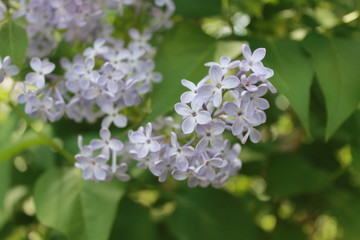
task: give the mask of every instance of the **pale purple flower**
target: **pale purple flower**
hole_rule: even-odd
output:
[[[220,64],[216,62],[209,62],[204,65],[210,67],[215,65],[220,67],[222,70],[223,74],[225,74],[227,73],[229,69],[231,69],[239,67],[240,62],[239,60],[233,61],[230,60],[232,59],[226,56],[221,56],[220,60]]]
[[[221,168],[225,166],[226,166],[227,162],[222,159],[220,155],[217,155],[213,157],[213,158],[205,160],[202,165],[199,166],[196,170],[197,174],[201,177],[205,177],[207,180],[212,181],[214,180],[216,176],[216,172],[215,169],[217,168]]]
[[[263,110],[268,109],[269,107],[269,103],[266,99],[262,98],[261,97],[265,95],[268,89],[268,88],[265,84],[261,84],[258,88],[258,90],[254,92],[243,92],[242,96],[245,103],[247,103],[247,115],[253,115],[256,109]]]
[[[11,65],[11,61],[12,61],[11,57],[7,56],[2,60],[0,57],[0,83],[3,82],[5,75],[12,76],[14,76],[18,74],[19,70],[16,65]]]
[[[83,170],[82,174],[84,179],[87,180],[103,181],[107,178],[108,172],[108,165],[106,164],[107,158],[101,155],[100,155],[96,157],[89,157],[82,155],[78,155],[75,157],[78,162],[77,167]]]
[[[193,132],[197,124],[206,124],[210,122],[211,121],[211,117],[210,113],[204,110],[201,110],[201,105],[197,105],[191,104],[191,108],[186,104],[182,103],[178,103],[176,104],[175,105],[175,110],[178,114],[183,116],[184,118],[182,125],[182,129],[185,134],[189,134]]]
[[[55,68],[55,64],[54,64],[50,62],[46,59],[42,61],[38,58],[32,58],[30,62],[30,64],[31,68],[36,72],[32,72],[27,74],[25,79],[27,83],[34,85],[39,88],[43,88],[45,85],[45,75],[50,74]]]
[[[107,159],[109,159],[110,155],[110,150],[117,152],[121,151],[123,147],[123,143],[120,140],[116,139],[111,139],[111,134],[109,130],[105,128],[102,128],[100,131],[100,135],[101,139],[93,139],[90,143],[92,149],[96,150],[101,149],[101,154]]]
[[[242,86],[246,88],[247,91],[254,92],[258,90],[258,86],[256,86],[256,82],[257,84],[259,80],[259,78],[256,74],[252,74],[248,76],[245,75],[245,74],[240,77],[241,83]]]
[[[122,114],[119,113],[120,110],[123,109],[123,106],[119,105],[115,107],[114,107],[113,103],[109,103],[102,106],[102,111],[108,115],[102,120],[102,128],[109,128],[109,127],[113,122],[114,124],[114,125],[120,128],[124,128],[127,124],[127,117]]]
[[[114,173],[111,173],[117,178],[122,181],[128,181],[132,178],[125,172],[128,170],[128,166],[125,162],[121,163],[118,167],[117,165],[116,169]]]
[[[80,76],[79,85],[81,88],[82,89],[88,89],[91,83],[96,83],[99,77],[99,73],[93,70],[95,66],[95,62],[94,59],[90,58],[86,58],[84,62],[75,63],[74,66],[74,71]]]
[[[198,92],[199,88],[205,84],[209,77],[207,76],[204,78],[196,85],[192,82],[184,79],[182,81],[181,79],[181,84],[190,90],[191,91],[184,92],[181,96],[180,98],[182,103],[187,103],[194,102],[195,105],[201,105],[204,101],[207,96],[208,98],[208,95],[200,94]],[[211,91],[212,87],[211,85],[207,84],[205,88],[204,92],[208,92]]]
[[[114,69],[114,67],[108,62],[104,64],[102,69],[102,73],[98,79],[97,78],[97,83],[102,86],[106,85],[108,91],[114,94],[117,93],[119,84],[119,81],[124,78],[125,74],[122,71]]]
[[[243,132],[245,127],[248,125],[248,119],[246,114],[246,110],[244,106],[244,104],[240,103],[241,104],[236,104],[232,102],[226,102],[223,108],[226,114],[234,118],[232,126],[232,132],[234,135],[238,135],[242,133]]]
[[[172,148],[170,148],[169,156],[174,157],[175,157],[175,164],[177,168],[178,169],[182,171],[186,171],[186,170],[189,166],[189,161],[187,158],[195,155],[195,152],[193,148],[189,146],[185,146],[181,147],[177,139],[177,137],[175,133],[173,132],[171,132],[171,144]]]
[[[214,65],[210,67],[209,74],[210,78],[213,80],[214,84],[212,84],[212,88],[208,88],[206,84],[199,88],[199,94],[210,95],[212,94],[213,99],[213,103],[215,107],[220,107],[222,103],[223,94],[222,96],[222,94],[223,90],[227,89],[231,89],[235,88],[240,84],[240,80],[235,76],[229,76],[224,78],[223,72],[222,71],[220,67],[216,65]]]
[[[139,158],[142,158],[148,155],[149,152],[156,152],[160,151],[161,147],[156,138],[152,137],[152,125],[151,123],[147,123],[145,130],[145,134],[141,131],[137,131],[135,132],[129,131],[129,138],[132,143],[137,144],[135,150]]]
[[[107,54],[109,50],[107,46],[105,46],[106,40],[104,39],[98,39],[94,42],[93,46],[86,49],[83,54],[84,56],[89,58],[93,58],[96,56],[101,56]]]
[[[264,48],[260,48],[256,49],[252,54],[250,47],[246,44],[243,44],[242,49],[243,56],[245,57],[245,60],[241,61],[240,68],[243,71],[247,71],[251,70],[255,73],[260,74],[265,74],[265,69],[262,63],[261,62],[263,58],[264,58],[266,53],[266,49]]]
[[[196,147],[196,150],[202,152],[200,151],[204,151],[208,146],[210,144],[213,148],[217,150],[221,150],[224,148],[224,144],[222,138],[222,133],[223,133],[225,129],[225,125],[221,122],[215,122],[217,123],[212,123],[204,125],[199,125],[196,127],[196,131],[198,135],[198,136],[202,137],[200,141],[198,143]]]

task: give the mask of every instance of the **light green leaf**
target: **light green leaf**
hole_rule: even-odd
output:
[[[3,26],[0,30],[0,37],[1,41],[0,46],[0,55],[2,58],[6,56],[11,56],[13,63],[19,67],[21,67],[25,57],[28,45],[28,39],[26,31],[20,26],[9,20],[6,25]]]
[[[360,100],[360,96],[359,92],[360,86],[360,69],[358,64],[360,53],[360,42],[352,39],[338,39],[326,37],[318,34],[310,34],[304,41],[304,46],[311,56],[317,79],[324,95],[327,112],[326,139],[329,139],[346,119],[354,112],[357,107]]]
[[[304,193],[314,193],[322,190],[330,184],[333,178],[330,172],[322,169],[316,168],[309,164],[306,159],[298,155],[286,154],[275,156],[269,161],[266,171],[266,181],[268,185],[267,192],[273,196],[292,196]]]
[[[79,169],[55,169],[49,170],[37,180],[34,192],[34,197],[38,219],[45,225],[53,228],[67,235],[72,240],[107,240],[110,234],[112,225],[114,221],[119,200],[124,195],[124,186],[118,181],[98,183],[83,180]]]
[[[244,205],[239,200],[223,191],[211,189],[193,189],[181,195],[176,209],[174,213],[167,221],[169,228],[176,238],[180,240],[197,240],[202,239],[213,240],[225,239],[229,240],[236,239],[250,239],[252,240],[261,239],[261,230],[254,225],[251,218],[244,209]]]
[[[309,59],[303,51],[299,42],[290,40],[276,40],[270,41],[250,40],[252,49],[260,47],[266,47],[267,53],[263,63],[274,70],[274,76],[269,79],[274,85],[278,89],[279,93],[283,94],[289,101],[292,107],[297,114],[300,120],[308,134],[310,133],[309,120],[310,90],[314,74]]]

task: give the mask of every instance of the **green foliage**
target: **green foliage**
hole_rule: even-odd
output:
[[[360,100],[360,95],[358,90],[360,87],[360,72],[357,62],[360,55],[360,42],[353,39],[343,39],[326,37],[318,34],[311,34],[305,39],[304,44],[306,48],[311,56],[316,75],[325,98],[327,114],[326,139],[329,139],[345,120],[354,112],[358,105]]]
[[[156,226],[155,222],[151,220],[149,209],[146,208],[134,202],[128,198],[124,198],[120,203],[118,213],[115,221],[113,227],[112,233],[110,237],[111,240],[121,239],[124,240],[142,239],[155,240],[159,239],[158,235],[156,231]]]
[[[178,205],[176,210],[172,216],[166,221],[170,229],[176,237],[178,239],[185,240],[207,239],[211,240],[222,239],[226,236],[226,239],[239,239],[239,236],[244,239],[261,239],[261,232],[253,222],[250,216],[245,210],[242,202],[232,196],[231,195],[220,190],[206,189],[197,189],[195,190],[190,190],[178,197]]]
[[[270,80],[289,101],[291,111],[287,108],[278,96],[270,98],[271,109],[267,110],[268,122],[260,128],[264,140],[259,144],[242,145],[243,170],[222,189],[202,188],[190,189],[184,184],[168,180],[163,184],[146,171],[130,166],[130,174],[134,178],[125,185],[118,182],[95,183],[82,180],[80,171],[73,168],[74,154],[78,153],[77,136],[81,133],[85,143],[98,136],[99,122],[92,125],[63,119],[57,123],[40,124],[25,117],[19,106],[12,105],[8,92],[0,84],[0,239],[39,239],[60,240],[177,239],[181,240],[204,239],[244,239],[248,240],[267,239],[355,240],[359,239],[360,219],[360,116],[359,105],[360,69],[358,62],[360,54],[360,19],[353,12],[360,9],[360,1],[274,0],[267,1],[235,0],[175,0],[177,10],[173,28],[157,39],[156,70],[163,75],[163,81],[155,86],[150,96],[152,111],[146,121],[151,121],[162,115],[171,114],[175,104],[186,89],[179,83],[182,78],[197,83],[209,71],[203,64],[225,55],[236,58],[240,55],[242,43],[248,42],[251,48],[264,47],[268,50],[263,63],[274,70],[275,74]],[[15,64],[21,68],[21,81],[29,70],[25,58],[28,42],[25,30],[13,20],[6,19],[0,30],[0,57],[11,55]],[[79,42],[72,44],[59,38],[59,45],[48,58],[57,64],[63,56],[71,58],[89,45]],[[128,29],[134,25],[141,25],[141,20],[135,23],[133,13],[126,9],[126,22],[121,21],[116,11],[109,12],[106,21],[116,26],[114,36],[125,36]],[[246,27],[247,35],[243,37],[235,34],[233,16],[240,11],[251,16],[251,23]],[[224,30],[227,34],[205,34],[202,30],[204,18],[211,19],[217,31]],[[114,136],[123,136],[125,131],[114,129]],[[143,114],[134,109],[132,117]],[[148,193],[138,195],[142,192],[156,192],[155,197]],[[349,14],[354,19],[345,21]]]
[[[34,198],[37,211],[37,216],[43,224],[66,234],[70,239],[77,240],[107,240],[111,231],[111,227],[114,220],[118,203],[124,192],[124,185],[116,181],[96,184],[82,179],[80,170],[76,169],[50,169],[38,179],[34,192]]]
[[[185,17],[194,18],[199,18],[207,16],[220,14],[221,10],[221,0],[208,0],[205,2],[202,0],[174,0],[174,2],[176,6],[176,13],[181,15]]]
[[[14,64],[21,67],[24,60],[28,45],[28,39],[26,31],[21,27],[15,23],[11,20],[9,20],[6,25],[2,26],[0,30],[0,37],[1,41],[0,48],[0,57],[11,56]]]
[[[283,155],[274,157],[269,161],[266,174],[266,179],[268,186],[267,190],[270,195],[287,197],[301,194],[321,191],[331,183],[332,175],[327,171],[313,167],[307,162],[306,158],[293,154],[295,155]]]

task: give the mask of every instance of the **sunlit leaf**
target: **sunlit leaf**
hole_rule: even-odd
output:
[[[38,180],[35,187],[34,196],[38,219],[44,224],[66,234],[72,240],[107,240],[110,234],[112,225],[115,219],[118,203],[124,192],[124,186],[118,181],[98,183],[83,180],[79,169],[55,169],[49,170],[43,175]]]
[[[10,56],[12,59],[14,64],[20,68],[24,60],[28,45],[28,40],[26,31],[21,27],[10,20],[0,30],[0,37],[1,41],[0,46],[0,57]]]

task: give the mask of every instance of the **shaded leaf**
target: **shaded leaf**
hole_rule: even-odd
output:
[[[266,179],[268,186],[267,190],[270,195],[277,196],[290,196],[320,191],[329,185],[332,179],[332,175],[327,171],[313,167],[308,163],[306,159],[298,155],[286,154],[276,156],[269,161],[266,171]]]
[[[115,216],[118,203],[124,192],[123,185],[118,181],[98,183],[83,180],[79,169],[53,169],[49,170],[39,178],[35,186],[34,197],[38,218],[43,224],[66,234],[71,240],[104,240],[108,239]]]
[[[343,239],[355,240],[359,238],[360,220],[360,192],[348,192],[343,190],[337,189],[333,189],[328,196],[328,202],[324,208],[324,212],[336,217],[339,225],[344,230],[343,233],[344,234]]]
[[[317,78],[324,95],[327,112],[326,139],[329,139],[346,119],[354,112],[360,100],[359,87],[360,89],[360,70],[358,66],[358,59],[360,55],[360,42],[352,39],[339,39],[326,37],[318,34],[310,34],[304,41],[304,45],[307,51],[310,53]]]
[[[245,210],[243,205],[240,201],[229,194],[220,190],[208,189],[193,189],[195,190],[190,190],[186,193],[181,195],[176,209],[173,215],[168,219],[167,224],[177,239],[184,240],[192,240],[205,239],[209,240],[228,239],[249,239],[253,240],[257,239],[261,239],[261,230],[254,225],[252,220]]]
[[[118,213],[115,222],[113,226],[112,233],[110,239],[115,240],[119,239],[124,240],[142,239],[153,240],[159,239],[157,235],[155,223],[151,220],[150,215],[149,209],[143,207],[127,198],[124,198],[121,202],[119,206]]]
[[[175,14],[179,14],[184,16],[185,17],[194,18],[198,18],[219,14],[221,13],[221,0],[208,0],[205,2],[202,0],[174,0],[174,2],[176,6],[176,10]]]

